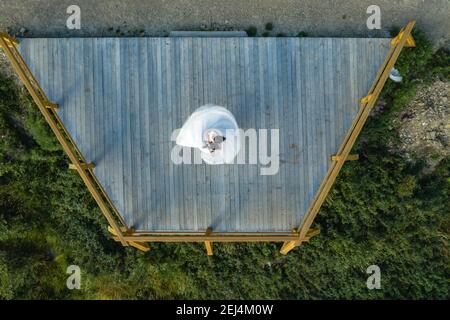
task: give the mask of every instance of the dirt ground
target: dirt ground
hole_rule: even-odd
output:
[[[405,25],[410,19],[416,19],[420,28],[428,33],[436,46],[450,46],[450,0],[321,0],[197,0],[152,0],[146,1],[130,0],[0,0],[0,30],[7,30],[14,34],[35,37],[110,36],[145,35],[149,36],[164,35],[173,30],[197,30],[201,28],[225,30],[232,29],[246,30],[249,26],[257,27],[259,36],[263,33],[265,24],[272,21],[274,27],[271,36],[282,32],[288,35],[296,35],[302,31],[311,36],[387,36],[391,27]],[[366,26],[367,7],[372,4],[377,4],[381,9],[382,30],[368,30]],[[66,21],[69,16],[66,12],[67,6],[77,4],[81,9],[81,30],[70,30],[66,28]]]
[[[431,86],[423,86],[418,90],[414,99],[396,121],[400,124],[399,134],[400,140],[400,145],[393,147],[399,152],[408,159],[419,157],[426,160],[430,170],[443,159],[450,156],[450,82],[435,81]]]

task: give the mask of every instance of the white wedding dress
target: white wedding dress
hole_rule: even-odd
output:
[[[195,110],[183,125],[176,139],[176,144],[186,147],[198,148],[201,152],[201,156],[204,161],[209,164],[226,164],[233,163],[236,156],[240,149],[240,136],[238,130],[238,125],[232,113],[223,107],[214,105],[206,105]],[[206,138],[211,131],[225,138],[218,149],[211,151],[206,144]]]

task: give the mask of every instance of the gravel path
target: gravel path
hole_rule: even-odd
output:
[[[297,35],[301,30],[312,36],[386,36],[391,26],[401,26],[411,19],[416,19],[420,28],[428,33],[436,46],[450,46],[450,0],[323,0],[224,0],[220,1],[204,0],[152,0],[148,1],[126,0],[0,0],[0,30],[6,30],[17,35],[23,35],[33,37],[98,36],[165,35],[172,30],[198,30],[203,27],[222,30],[235,29],[246,29],[251,25],[257,27],[259,35],[263,34],[265,23],[272,22],[274,26],[272,36],[282,32],[288,35]],[[366,10],[370,4],[379,4],[382,14],[382,29],[374,31],[366,28],[367,15]],[[68,30],[65,25],[68,16],[66,12],[67,6],[77,4],[81,7],[82,30]]]

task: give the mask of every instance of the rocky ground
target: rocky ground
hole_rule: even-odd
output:
[[[417,92],[416,96],[396,121],[399,126],[399,130],[400,144],[393,147],[399,152],[408,159],[419,158],[427,160],[428,169],[431,169],[444,158],[450,156],[450,82],[443,82],[438,80],[429,86],[422,86]]]
[[[12,69],[9,64],[9,61],[7,60],[5,55],[3,51],[0,48],[0,73],[8,75],[11,75],[12,73]]]
[[[16,83],[20,86],[22,86],[22,84],[19,79],[17,75],[14,71],[9,61],[3,51],[3,50],[0,49],[0,74],[4,75],[8,77],[10,76],[18,82]]]
[[[450,46],[450,0],[319,0],[224,0],[151,0],[147,1],[127,0],[0,0],[0,30],[6,30],[15,35],[31,37],[130,36],[163,36],[174,30],[189,30],[210,29],[227,30],[231,29],[244,30],[253,25],[256,29],[256,35],[266,34],[273,36],[281,34],[294,36],[303,31],[311,36],[337,36],[387,37],[392,27],[400,27],[413,19],[417,20],[417,27],[426,32],[436,47]],[[66,21],[70,15],[66,12],[69,5],[79,5],[81,12],[81,30],[69,30],[66,26]],[[369,30],[366,24],[368,7],[374,4],[380,7],[381,15],[381,30]],[[273,23],[273,29],[268,33],[265,29],[266,23]]]

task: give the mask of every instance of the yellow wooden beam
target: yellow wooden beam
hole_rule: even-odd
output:
[[[125,234],[129,235],[134,233],[134,229],[132,228],[128,228],[125,226],[121,226],[119,229],[121,230],[123,234]]]
[[[320,230],[310,228],[312,229],[309,229],[306,235],[302,241],[298,240],[294,241],[288,241],[284,242],[282,248],[280,249],[280,253],[284,255],[285,255],[293,249],[301,244],[301,242],[309,242],[310,239],[314,236],[320,233]]]
[[[399,33],[398,33],[396,37],[392,38],[390,41],[391,46],[395,46],[396,45],[400,42],[402,37],[404,33],[404,28],[402,28]]]
[[[411,34],[409,34],[406,41],[405,46],[408,47],[416,47],[416,43],[414,39]]]
[[[345,161],[354,161],[359,160],[359,155],[357,154],[349,154],[345,159]],[[339,155],[333,155],[331,158],[332,161],[339,161],[343,159],[343,156]]]
[[[213,255],[213,251],[212,242],[210,241],[205,241],[205,245],[206,251],[208,256],[212,256]]]
[[[212,242],[210,241],[204,241],[206,250],[208,256],[212,256],[213,254],[213,249]],[[212,232],[212,228],[208,227],[206,231],[206,236],[210,236]]]
[[[6,43],[8,47],[12,47],[19,44],[18,40],[12,37],[5,33],[1,32],[0,33],[0,38],[2,38]],[[1,48],[1,43],[0,46]]]
[[[129,236],[133,234],[134,230],[133,228],[128,228],[124,226],[123,226],[119,228],[123,235]],[[117,231],[113,228],[110,226],[108,226],[108,230],[113,236],[117,236]],[[135,242],[146,242],[143,240],[132,240]]]
[[[195,234],[172,235],[158,235],[128,234],[124,233],[123,237],[125,241],[148,242],[201,242],[203,243],[207,241],[214,242],[225,242],[229,243],[236,242],[275,242],[298,241],[298,234],[278,235],[230,235],[215,235],[214,233],[208,236]],[[114,240],[118,240],[119,239],[113,236]]]
[[[115,229],[110,226],[108,226],[107,229],[112,235],[117,236],[118,234]]]
[[[390,42],[391,46],[395,46],[399,44],[404,36],[405,36],[405,28],[403,28],[396,37],[392,38]],[[404,44],[405,47],[415,47],[416,45],[414,38],[412,37],[411,33],[407,33],[406,38],[406,40]]]
[[[146,252],[150,250],[150,249],[149,245],[143,242],[135,242],[131,241],[127,243],[130,245],[130,246],[142,251]]]
[[[319,234],[320,232],[320,230],[319,229],[315,229],[311,228],[307,233],[303,241],[304,242],[309,242],[310,239],[315,236]]]
[[[59,105],[54,103],[49,102],[45,102],[47,103],[44,103],[46,108],[49,109],[58,109],[59,107]]]
[[[360,103],[362,104],[366,104],[370,102],[373,98],[373,94],[370,94],[366,96],[362,98],[361,97]]]
[[[346,158],[350,152],[366,121],[382,89],[404,46],[407,45],[407,40],[412,41],[409,37],[415,24],[414,20],[408,23],[406,27],[402,29],[398,36],[391,41],[391,47],[385,59],[374,80],[367,96],[361,100],[363,105],[354,119],[351,127],[348,131],[341,145],[337,154]],[[298,230],[298,237],[300,242],[304,240],[314,220],[333,185],[345,161],[334,161],[330,167],[325,178],[320,185],[308,210],[304,217]]]
[[[90,162],[92,163],[80,163],[81,169],[85,170],[89,169],[93,169],[95,167],[94,163]],[[78,169],[76,165],[71,163],[69,165],[69,169],[73,170],[77,170]]]
[[[298,240],[296,241],[288,241],[284,242],[282,248],[280,249],[280,253],[284,255],[285,255],[297,246],[299,245],[299,241]]]
[[[133,247],[139,250],[146,252],[150,250],[150,246],[146,243],[145,242],[131,241],[127,241],[128,245]],[[115,240],[118,241],[117,234],[116,230],[115,230],[110,226],[108,226],[108,231],[113,235]],[[126,227],[121,227],[120,229],[124,234],[128,234],[132,233],[132,229],[126,229]]]

